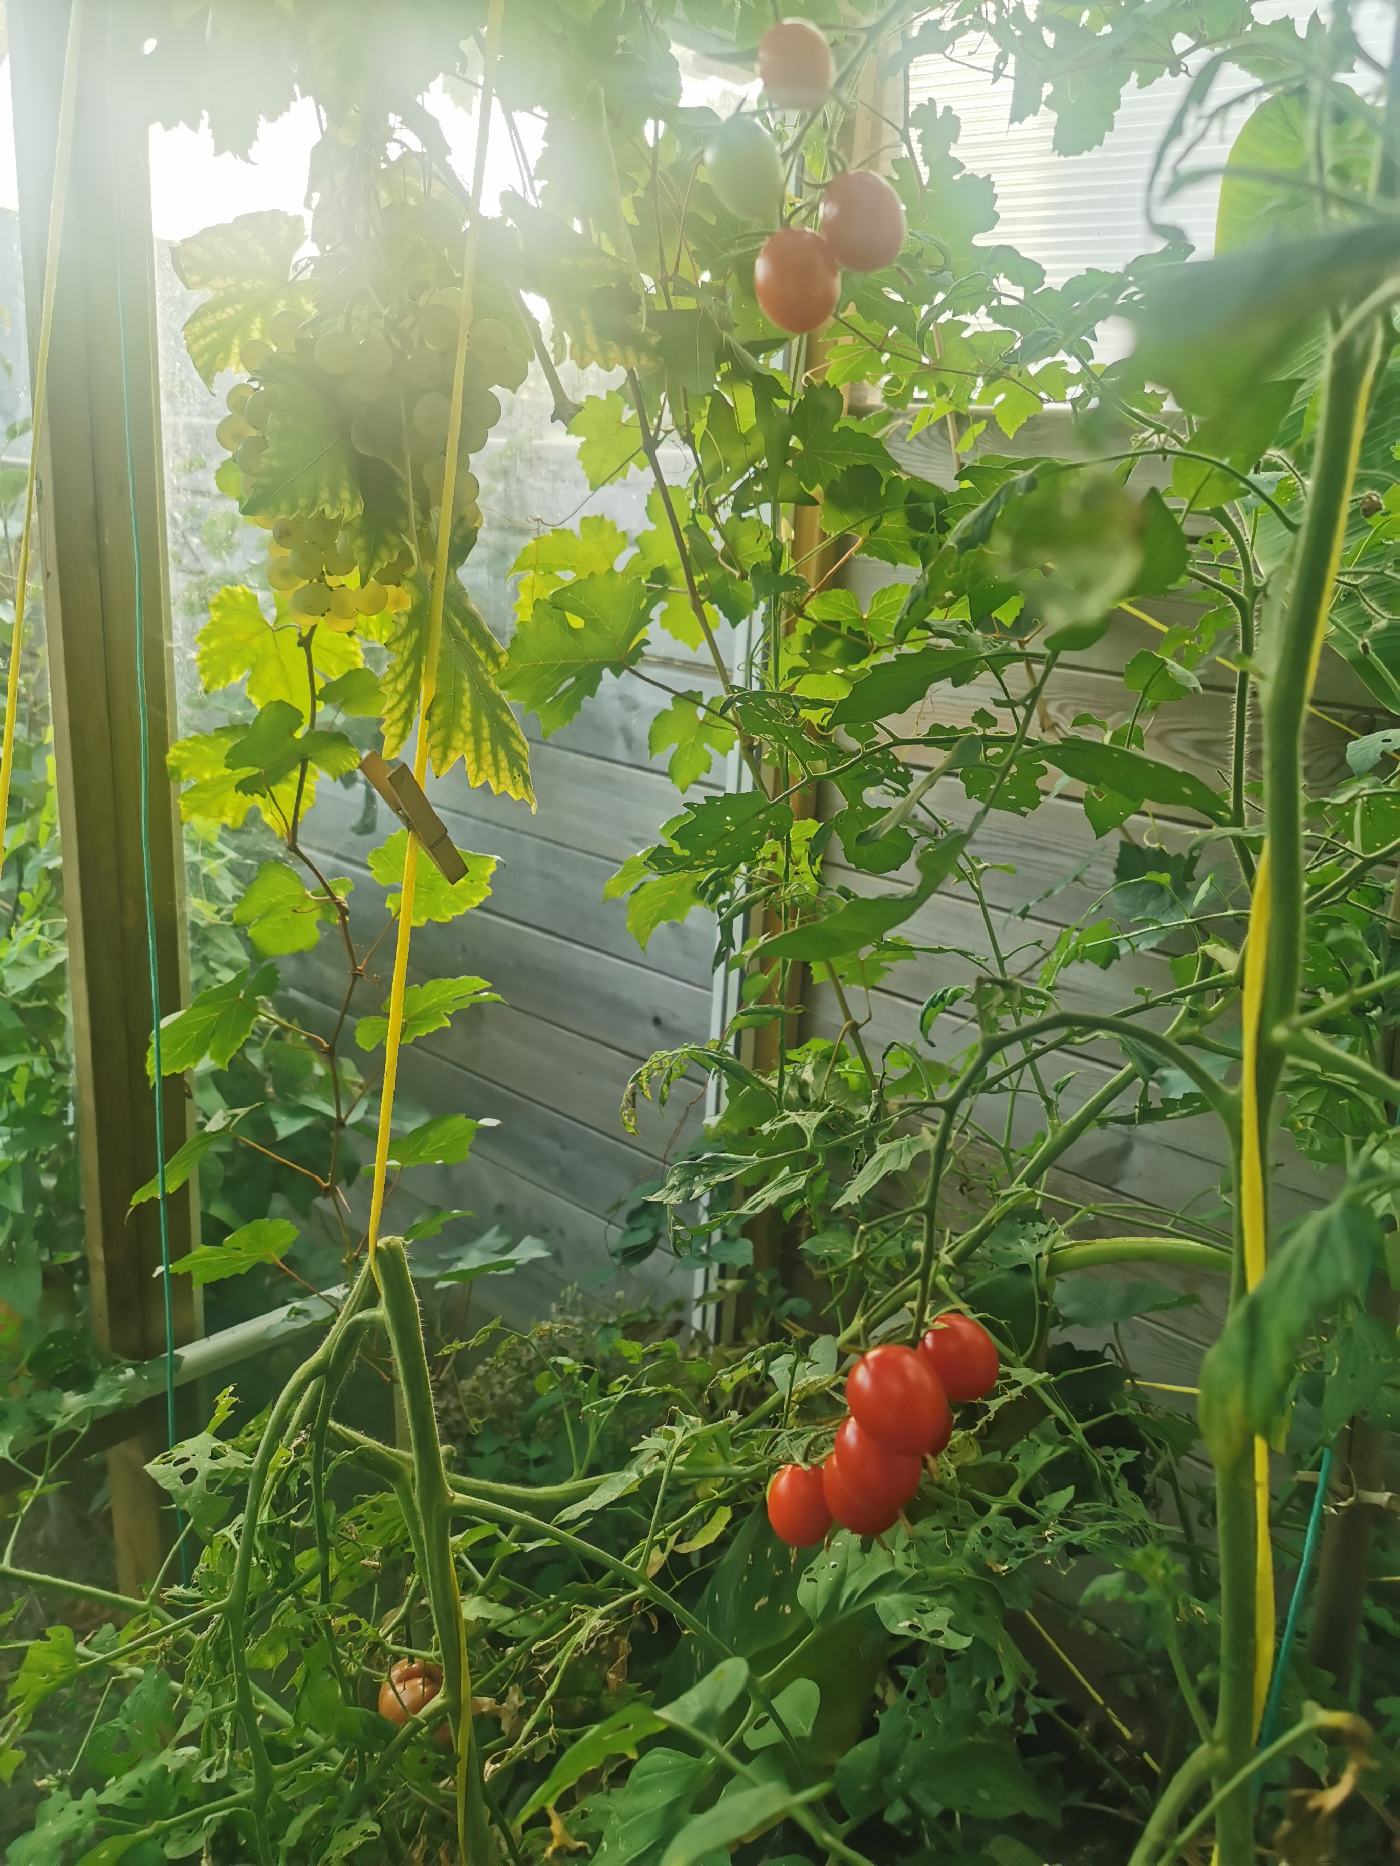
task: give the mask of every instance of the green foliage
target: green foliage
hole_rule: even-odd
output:
[[[685,89],[669,33],[696,33],[746,81],[767,7],[516,0],[493,75],[522,174],[471,230],[473,328],[454,382],[466,214],[428,89],[479,95],[484,7],[420,6],[413,33],[367,0],[188,10],[151,0],[140,25],[142,95],[239,150],[299,93],[321,109],[309,222],[253,215],[179,248],[196,367],[235,371],[220,488],[269,533],[266,566],[211,590],[196,663],[209,696],[170,764],[208,860],[197,990],[161,1027],[164,1071],[187,1075],[198,1124],[165,1165],[170,1190],[200,1175],[202,1241],[174,1270],[232,1293],[339,1283],[350,1293],[265,1417],[216,1416],[151,1470],[192,1522],[193,1575],[111,1631],[55,1627],[8,1665],[0,1772],[53,1784],[10,1860],[172,1858],[586,1857],[619,1866],[940,1858],[965,1866],[1165,1859],[1193,1810],[1162,1789],[1205,1728],[1221,1866],[1245,1866],[1284,1802],[1267,1772],[1253,1798],[1253,1532],[1236,1483],[1257,1434],[1308,1472],[1350,1420],[1394,1417],[1395,1363],[1373,1315],[1394,1216],[1393,1064],[1376,1039],[1394,1020],[1394,728],[1374,718],[1342,759],[1301,761],[1313,666],[1342,660],[1391,711],[1400,688],[1392,286],[1400,240],[1377,135],[1380,88],[1345,15],[1298,30],[1241,6],[851,8],[833,28],[841,93],[808,114],[747,99],[739,123],[785,152],[783,218],[805,227],[842,152],[863,73],[942,53],[1004,77],[1011,123],[1049,111],[1061,155],[1099,147],[1127,90],[1188,71],[1150,183],[1153,252],[1062,279],[998,241],[996,189],[959,159],[957,116],[934,100],[889,125],[889,170],[909,227],[897,265],[846,276],[821,349],[780,339],[749,288],[764,226],[704,157],[721,119]],[[703,1278],[700,1318],[579,1308],[517,1332],[489,1319],[489,1277],[560,1272],[541,1239],[461,1235],[462,1211],[413,1201],[434,1184],[469,1202],[479,1118],[398,1108],[388,1155],[414,1221],[366,1273],[353,1182],[375,1129],[378,1064],[390,1007],[365,974],[397,932],[408,831],[368,856],[387,916],[319,868],[306,817],[369,749],[423,745],[430,767],[533,805],[522,707],[546,737],[571,725],[612,679],[663,685],[648,744],[684,800],[608,883],[640,945],[700,908],[713,914],[731,1023],[639,1064],[622,1118],[709,1086],[709,1119],[624,1205],[609,1249],[630,1270],[664,1253]],[[780,1552],[761,1505],[775,1465],[824,1457],[852,1353],[925,1324],[932,1304],[969,1307],[995,1334],[1003,1364],[886,1540]],[[19,1222],[66,1118],[44,1048],[63,1018],[52,839],[30,771],[21,933],[0,950],[7,1041],[0,1285],[55,1436],[90,1402],[37,1322],[46,1275]],[[476,541],[500,517],[471,469],[532,366],[597,504],[518,549],[508,646],[485,623]],[[435,1654],[452,1693],[466,1626],[477,1759],[457,1773],[436,1748],[437,1711],[392,1739],[371,1705],[393,1659]],[[1262,939],[1269,1020],[1251,1035],[1265,1122],[1264,1275],[1246,1294],[1240,956]],[[1222,184],[1216,254],[1195,259],[1164,217],[1194,174],[1223,71],[1254,88]],[[488,898],[495,858],[465,852],[460,883],[420,859],[412,923],[448,926]],[[403,1039],[419,1042],[498,994],[471,974],[407,987]],[[1347,1168],[1344,1195],[1295,1222],[1296,1168],[1275,1164],[1278,1114],[1310,1165]],[[1223,1313],[1192,1419],[1146,1359],[1163,1340],[1188,1359]],[[92,1737],[58,1780],[43,1721],[100,1680]],[[311,951],[345,975],[329,1007],[288,990]],[[1366,1804],[1339,1790],[1338,1856],[1373,1846]],[[1271,1526],[1292,1570],[1310,1497],[1276,1497]],[[648,475],[645,526],[619,525],[605,490]],[[1362,1654],[1378,1678],[1390,1610],[1368,1602]],[[1059,1634],[1075,1655],[1131,1650],[1132,1667],[1048,1663]],[[454,509],[442,514],[452,404],[462,409]],[[1283,1677],[1284,1697],[1331,1688],[1314,1656]],[[1269,844],[1271,922],[1244,916]]]

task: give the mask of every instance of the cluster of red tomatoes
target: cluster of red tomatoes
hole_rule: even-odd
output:
[[[865,273],[892,263],[905,242],[905,213],[897,194],[881,176],[866,169],[848,169],[834,176],[821,191],[817,230],[795,225],[782,225],[765,240],[754,265],[754,292],[760,307],[775,326],[794,335],[815,330],[834,314],[840,299],[842,266]],[[786,192],[782,158],[776,143],[754,116],[732,117],[710,142],[705,159],[715,191],[731,212],[756,222],[778,218]],[[836,79],[831,50],[821,29],[802,19],[780,21],[765,32],[758,47],[758,74],[769,102],[779,109],[816,109],[825,101]]]
[[[846,1389],[848,1415],[836,1432],[833,1450],[819,1466],[783,1465],[774,1476],[766,1496],[770,1525],[781,1540],[796,1548],[820,1544],[834,1523],[865,1537],[890,1529],[919,1486],[925,1459],[943,1451],[952,1433],[950,1403],[982,1399],[993,1389],[999,1372],[998,1350],[986,1330],[969,1315],[950,1311],[937,1319],[915,1349],[895,1344],[880,1344],[858,1359],[848,1375]]]

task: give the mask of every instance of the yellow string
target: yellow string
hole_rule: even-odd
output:
[[[447,583],[450,573],[450,547],[463,410],[466,357],[474,306],[472,286],[494,94],[496,60],[505,0],[490,0],[484,40],[484,70],[463,256],[458,331],[439,517],[412,770],[421,789],[427,776],[430,711],[435,697]],[[367,1236],[370,1265],[374,1266],[387,1187],[388,1162],[403,1022],[419,850],[416,835],[408,832],[388,1008],[384,1064]],[[465,1622],[457,1599],[454,1614],[462,1695],[457,1711],[455,1789],[463,1860],[470,1859],[466,1811],[472,1720],[472,1686]]]
[[[492,109],[496,54],[505,0],[490,0],[485,36],[484,73],[464,250],[457,340],[444,471],[412,771],[421,789],[427,776],[430,712],[436,690],[447,582],[450,574],[449,556],[463,410],[465,369],[474,304],[472,284]],[[368,1228],[368,1246],[371,1264],[378,1244],[388,1177],[388,1160],[402,1030],[419,850],[417,838],[410,831],[407,837],[398,924],[388,1006],[384,1065]]]
[[[1270,849],[1266,842],[1261,852],[1253,887],[1243,979],[1241,1109],[1241,1223],[1245,1285],[1251,1291],[1261,1282],[1267,1262],[1267,1208],[1264,1173],[1264,1149],[1257,1069],[1272,905]],[[1267,1441],[1256,1436],[1253,1449],[1255,1516],[1255,1635],[1254,1710],[1256,1730],[1268,1691],[1272,1668],[1275,1613],[1274,1579],[1269,1523],[1270,1490]]]
[[[0,733],[0,865],[3,869],[9,803],[11,794],[22,654],[35,499],[45,407],[59,252],[69,173],[76,97],[82,0],[72,0],[59,105],[35,371],[29,465],[26,480],[2,729]]]

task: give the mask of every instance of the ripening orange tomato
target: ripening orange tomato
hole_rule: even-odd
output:
[[[796,18],[779,21],[764,31],[758,46],[758,74],[769,100],[782,109],[813,109],[824,102],[835,82],[835,67],[829,44],[821,30],[810,21]]]
[[[774,326],[793,335],[816,330],[834,314],[840,300],[841,273],[826,242],[815,232],[788,226],[770,235],[759,252],[754,267],[754,293],[760,307]]]
[[[818,229],[840,265],[861,272],[875,271],[894,262],[903,246],[906,230],[905,211],[897,193],[884,178],[870,170],[852,169],[833,177],[822,193]]]

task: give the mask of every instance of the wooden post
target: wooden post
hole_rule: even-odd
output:
[[[122,1357],[149,1360],[165,1348],[158,1215],[154,1201],[127,1215],[130,1196],[157,1169],[154,1104],[145,1064],[151,1021],[140,808],[140,743],[136,675],[137,554],[132,527],[133,499],[139,531],[144,660],[150,717],[150,851],[161,1012],[167,1013],[187,999],[180,830],[164,759],[170,736],[171,681],[146,127],[131,106],[140,89],[118,69],[107,34],[108,9],[88,2],[82,9],[74,148],[60,252],[40,475],[40,535],[73,1015],[75,1088],[94,1331],[100,1344]],[[59,97],[72,0],[11,0],[9,12],[19,209],[31,363],[39,325]],[[141,1467],[163,1444],[163,1430],[113,1450],[109,1466],[119,1586],[130,1592],[154,1576],[168,1538],[161,1493]],[[177,1078],[164,1089],[166,1145],[172,1151],[188,1130],[183,1086]],[[188,1191],[169,1200],[172,1255],[189,1249],[194,1202]],[[187,1339],[196,1327],[195,1305],[183,1284],[176,1300],[177,1338]],[[126,333],[124,358],[116,303],[119,288]]]

